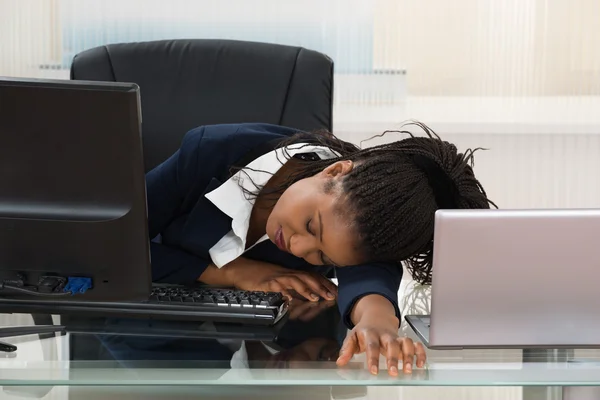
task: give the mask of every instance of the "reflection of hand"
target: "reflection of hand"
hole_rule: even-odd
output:
[[[293,299],[290,303],[288,313],[290,320],[297,320],[305,322],[311,321],[313,319],[324,311],[330,308],[337,303],[334,301],[327,301],[313,302],[305,301],[298,299]]]
[[[331,368],[332,363],[328,363],[334,360],[339,356],[339,346],[336,340],[321,338],[314,338],[305,341],[298,345],[290,349],[284,350],[271,356],[268,360],[266,366],[268,368],[284,369],[305,368]],[[321,362],[315,366],[314,362]]]

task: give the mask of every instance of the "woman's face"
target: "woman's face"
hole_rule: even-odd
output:
[[[281,250],[286,251],[314,265],[329,265],[344,266],[361,264],[362,260],[358,250],[359,239],[353,228],[349,217],[350,213],[344,210],[341,181],[346,174],[352,170],[353,165],[352,161],[338,161],[316,175],[296,182],[284,191],[271,212],[267,221],[266,232],[269,237]]]

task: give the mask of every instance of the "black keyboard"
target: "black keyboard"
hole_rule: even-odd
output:
[[[201,321],[208,321],[260,325],[275,325],[287,312],[289,302],[279,293],[242,291],[242,290],[203,287],[191,288],[175,286],[154,286],[148,300],[139,302],[91,302],[76,301],[77,297],[63,301],[42,300],[41,298],[15,299],[0,299],[0,312],[27,313],[43,313],[67,315],[71,314],[76,315],[128,318],[141,318],[162,320]]]
[[[190,289],[182,287],[153,287],[148,303],[163,304],[193,304],[225,306],[233,308],[239,308],[239,307],[252,309],[261,308],[277,307],[284,301],[283,296],[279,293],[253,292],[230,289],[202,288],[198,289]]]

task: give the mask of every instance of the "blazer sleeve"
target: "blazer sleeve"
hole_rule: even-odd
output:
[[[396,315],[400,321],[401,315],[398,305],[398,293],[402,276],[402,270],[400,266],[392,264],[382,263],[373,263],[371,264],[345,267],[336,269],[336,275],[338,279],[338,306],[345,325],[351,330],[354,326],[350,318],[351,311],[358,300],[367,295],[374,294],[380,295],[388,299],[394,307]]]
[[[146,174],[146,183],[149,235],[151,240],[163,231],[176,216],[178,210],[192,186],[193,182],[189,177],[189,171],[197,171],[198,155],[198,149],[203,139],[205,128],[201,127],[188,132],[185,136],[180,149],[164,162]]]
[[[152,278],[153,282],[187,285],[194,284],[211,262],[210,260],[199,257],[183,250],[163,245],[159,243],[150,242],[151,254]]]
[[[196,170],[198,159],[198,149],[204,134],[204,127],[200,127],[187,133],[179,150],[164,162],[146,174],[147,201],[149,236],[151,240],[157,237],[176,217],[182,203],[192,186],[193,182],[188,176],[190,171]],[[152,241],[151,248],[152,280],[156,282],[161,282],[177,284],[189,284],[196,281],[209,264],[210,260],[201,258],[183,250],[171,247]]]

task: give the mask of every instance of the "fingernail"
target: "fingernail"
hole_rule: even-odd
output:
[[[319,296],[313,293],[310,295],[312,299],[317,300],[319,299]]]
[[[370,370],[372,374],[377,375],[378,371],[378,370],[377,366],[372,366]]]
[[[423,366],[423,362],[420,361],[417,363],[417,367],[422,368]]]
[[[412,371],[412,367],[411,363],[406,363],[405,366],[405,370],[408,374],[409,373]]]
[[[327,292],[327,297],[331,299],[333,299],[335,297],[333,293],[329,292]]]
[[[396,375],[398,374],[398,370],[397,367],[393,366],[391,366],[390,369],[391,374]]]

